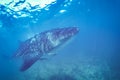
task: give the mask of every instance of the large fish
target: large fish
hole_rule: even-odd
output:
[[[80,31],[79,30],[77,27],[68,27],[66,28],[58,28],[42,32],[38,34],[37,34],[29,39],[22,43],[21,44],[18,49],[14,55],[14,57],[22,57],[23,61],[23,63],[20,70],[23,71],[27,70],[30,67],[38,60],[39,60],[43,59],[46,54],[47,56],[50,55],[50,52],[57,48],[61,45],[63,44],[73,36]]]

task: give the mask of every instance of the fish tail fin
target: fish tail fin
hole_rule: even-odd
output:
[[[35,58],[25,59],[20,69],[20,71],[25,71],[31,67],[39,58],[33,57]]]

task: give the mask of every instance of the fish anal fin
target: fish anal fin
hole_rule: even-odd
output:
[[[31,67],[39,58],[35,57],[28,59],[24,59],[23,63],[20,69],[20,71],[25,71]]]

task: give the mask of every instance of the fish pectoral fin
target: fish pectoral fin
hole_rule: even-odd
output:
[[[47,60],[49,58],[41,58],[38,60]]]
[[[48,53],[48,55],[53,56],[57,55],[55,54],[57,53]]]
[[[38,60],[40,59],[37,57],[33,57],[31,58],[27,57],[27,59],[24,59],[23,63],[20,69],[20,71],[24,71],[28,69]]]

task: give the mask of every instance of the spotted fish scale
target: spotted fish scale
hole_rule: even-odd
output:
[[[69,27],[65,28],[59,28],[46,31],[40,33],[35,35],[29,39],[25,41],[22,43],[21,43],[20,47],[19,47],[14,55],[14,57],[22,57],[23,59],[23,63],[20,69],[21,71],[25,71],[26,70],[33,65],[36,61],[40,59],[41,60],[44,55],[45,55],[49,56],[47,55],[52,51],[57,48],[59,48],[60,45],[64,44],[64,42],[66,42],[68,40],[77,33],[79,32],[79,29],[76,27]]]

